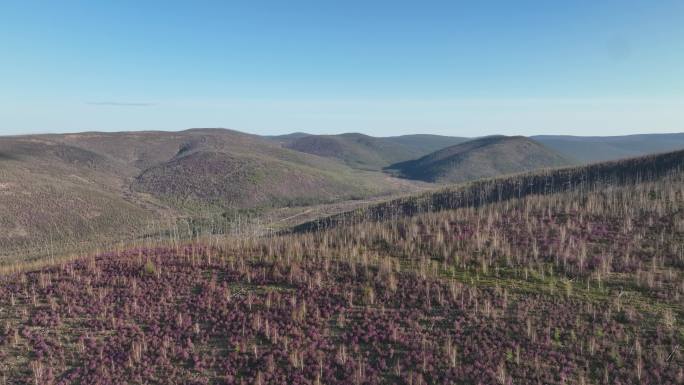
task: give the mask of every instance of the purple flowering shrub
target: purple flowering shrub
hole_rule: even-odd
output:
[[[684,229],[681,187],[649,186],[604,194],[534,197],[482,207],[423,214],[391,221],[356,224],[317,232],[230,241],[213,247],[143,248],[77,260],[57,266],[0,277],[0,385],[13,384],[328,384],[684,384],[684,275]]]

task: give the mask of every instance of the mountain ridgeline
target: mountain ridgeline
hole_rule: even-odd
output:
[[[470,138],[423,134],[386,137],[375,137],[354,133],[331,135],[314,135],[299,132],[285,135],[266,137],[287,148],[324,157],[340,160],[349,166],[356,168],[378,170],[398,163],[414,161],[438,151],[466,142],[485,138]],[[684,148],[684,132],[670,134],[647,134],[597,137],[560,135],[537,135],[528,138],[546,147],[546,151],[555,152],[567,162],[582,164],[631,158],[646,155],[673,151]]]
[[[557,151],[561,154],[584,163],[623,159],[656,153],[669,152],[684,148],[684,133],[673,133],[669,134],[645,134],[618,136],[594,137],[558,135],[548,135],[532,136],[531,138]]]
[[[286,148],[323,157],[336,159],[354,168],[370,170],[379,170],[391,164],[416,158],[437,150],[449,145],[466,141],[466,138],[431,135],[412,135],[381,138],[355,133],[347,133],[336,135],[317,135],[295,134],[281,137],[277,137]]]
[[[500,175],[524,172],[545,168],[551,168],[572,165],[573,161],[531,139],[520,136],[509,137],[505,136],[490,136],[469,141],[442,149],[418,159],[394,164],[388,167],[402,177],[422,180],[428,182],[459,183],[484,178],[496,177]]]

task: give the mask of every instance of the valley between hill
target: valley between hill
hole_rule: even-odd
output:
[[[0,137],[0,264],[6,265],[28,260],[32,261],[106,249],[120,243],[132,244],[168,238],[171,234],[188,239],[202,235],[244,232],[268,233],[375,202],[442,188],[449,184],[586,162],[586,152],[576,151],[578,143],[623,149],[605,154],[616,157],[668,149],[679,144],[679,134],[602,138],[556,137],[490,137],[472,139],[431,135],[413,135],[379,138],[359,134],[315,135],[301,133],[274,137],[265,137],[222,129],[193,129],[179,132],[142,131],[138,132],[61,134]]]

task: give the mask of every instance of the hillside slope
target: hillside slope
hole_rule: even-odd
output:
[[[148,193],[165,201],[185,207],[194,202],[215,204],[222,207],[252,207],[260,205],[275,206],[285,203],[289,204],[323,202],[394,192],[396,187],[383,174],[358,172],[332,159],[327,159],[283,148],[272,141],[259,136],[223,129],[192,129],[180,132],[91,133],[57,136],[51,139],[88,149],[125,165],[128,172],[120,175],[128,177],[134,191]]]
[[[378,170],[387,165],[397,161],[413,158],[417,152],[411,148],[400,144],[361,134],[352,133],[337,135],[311,135],[297,138],[285,144],[286,148],[323,157],[337,159],[354,168],[373,170]]]
[[[275,138],[287,148],[324,157],[337,159],[354,168],[370,170],[379,170],[391,164],[416,158],[450,145],[463,142],[464,138],[430,135],[410,135],[390,137],[376,137],[355,133],[348,133],[336,135],[311,135],[296,133]]]
[[[414,190],[414,184],[394,179],[380,172],[368,172],[353,169],[335,160],[290,150],[261,137],[224,129],[195,129],[179,132],[157,132],[89,133],[11,137],[0,137],[0,255],[7,255],[18,248],[57,249],[55,245],[78,244],[98,238],[121,239],[144,235],[142,228],[163,218],[218,216],[225,212],[260,211],[283,206],[298,206],[347,200]]]
[[[670,175],[682,175],[684,171],[684,150],[672,152],[581,166],[536,171],[523,174],[480,180],[440,190],[394,199],[300,224],[292,228],[296,232],[303,232],[337,226],[341,224],[389,220],[423,213],[470,207],[477,207],[491,203],[503,202],[532,195],[547,195],[560,193],[597,191],[618,186],[627,186],[644,182],[660,180]]]
[[[523,172],[550,167],[557,167],[571,164],[571,161],[538,143],[530,139],[523,137],[492,136],[477,139],[452,146],[435,152],[418,159],[390,165],[388,169],[397,171],[403,177],[431,182],[457,183],[506,174]]]
[[[194,202],[204,203],[223,208],[267,206],[272,207],[310,204],[362,197],[382,192],[382,180],[374,181],[352,173],[342,168],[337,172],[313,167],[303,164],[255,156],[238,156],[228,153],[204,150],[188,153],[148,169],[141,173],[134,181],[133,188],[138,191],[147,192],[181,206]]]
[[[122,175],[132,172],[125,165],[110,160],[103,156],[87,150],[35,137],[27,138],[0,138],[0,256],[8,255],[19,249],[30,249],[30,252],[50,249],[56,251],[65,246],[64,242],[70,243],[70,249],[84,239],[97,240],[129,237],[140,230],[146,223],[150,213],[144,206],[143,199],[136,201],[122,189]]]
[[[376,221],[366,220],[310,233],[237,238],[114,249],[99,255],[62,260],[47,266],[18,269],[0,278],[0,367],[4,384],[326,384],[330,385],[443,384],[645,384],[679,385],[684,383],[684,284],[684,215],[684,176],[682,168],[670,168],[681,154],[584,169],[580,175],[567,170],[521,180],[517,186],[558,187],[560,194],[522,196],[518,199]],[[598,178],[606,180],[598,189],[588,189]],[[459,191],[450,191],[455,203]],[[575,189],[564,189],[569,180]]]

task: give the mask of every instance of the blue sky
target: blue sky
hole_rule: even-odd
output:
[[[615,135],[642,132],[684,132],[684,1],[335,1],[7,1],[0,1],[0,134],[97,130],[176,130],[194,127],[224,127],[266,135],[300,131],[316,133],[363,132],[378,136],[411,133],[433,133],[468,136],[488,134],[538,134]]]

